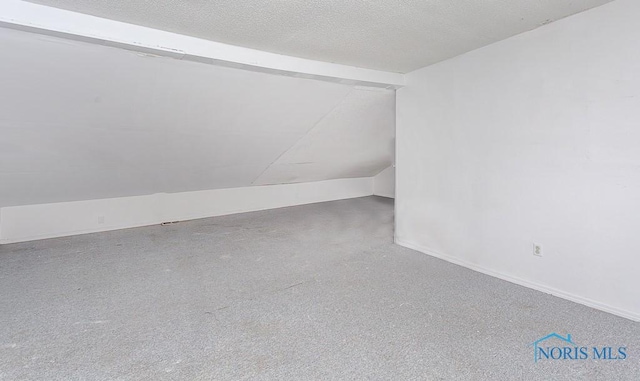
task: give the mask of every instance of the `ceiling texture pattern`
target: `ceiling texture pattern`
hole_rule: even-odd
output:
[[[606,0],[356,0],[160,0],[29,0],[32,2],[115,20],[244,47],[322,61],[393,72],[406,73],[535,28],[550,22],[611,1]]]
[[[395,119],[395,92],[391,90],[360,88],[348,85],[247,71],[153,56],[131,51],[0,28],[0,46],[6,53],[0,63],[0,207],[140,195],[334,179],[373,176],[391,164]]]

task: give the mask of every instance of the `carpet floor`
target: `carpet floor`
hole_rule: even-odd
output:
[[[640,380],[640,324],[490,277],[393,244],[393,200],[376,197],[361,198],[183,222],[167,226],[155,226],[0,246],[0,380],[477,380]],[[534,360],[532,342],[552,332],[571,335],[576,345],[590,349],[594,346],[626,347],[626,360]]]

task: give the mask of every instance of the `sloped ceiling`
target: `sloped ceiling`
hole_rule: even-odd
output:
[[[394,145],[395,114],[388,109],[395,106],[395,95],[375,90],[353,89],[333,111],[328,113],[306,134],[272,164],[265,171],[254,183],[259,184],[271,184],[323,180],[328,172],[337,177],[366,177],[379,172],[391,164]]]
[[[4,52],[0,60],[0,207],[8,206],[138,195],[320,180],[375,175],[391,163],[394,128],[395,92],[388,90],[370,89],[312,80],[259,73],[152,56],[124,50],[0,28],[0,49]]]
[[[294,56],[367,68],[399,72],[408,72],[538,27],[549,22],[610,2],[611,0],[381,0],[374,1],[352,0],[190,0],[29,0],[32,2],[158,29],[235,45]]]

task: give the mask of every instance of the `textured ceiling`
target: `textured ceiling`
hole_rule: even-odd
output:
[[[0,48],[4,53],[0,62],[0,207],[150,194],[344,178],[373,176],[391,163],[395,113],[395,91],[370,89],[312,80],[267,74],[152,56],[120,49],[0,28]]]
[[[489,44],[553,21],[611,1],[605,0],[381,0],[374,1],[354,0],[164,0],[30,0],[33,2],[116,20],[235,45],[294,56],[367,68],[398,72],[408,72]]]

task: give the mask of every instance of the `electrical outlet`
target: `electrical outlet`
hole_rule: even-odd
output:
[[[100,225],[105,223],[105,217],[103,216],[98,216],[97,219],[97,223],[100,224]]]
[[[533,245],[533,255],[536,256],[543,257],[543,249],[542,245],[535,243]]]

